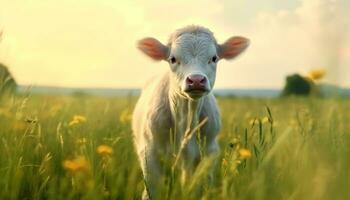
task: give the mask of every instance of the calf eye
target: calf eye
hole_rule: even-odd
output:
[[[169,60],[171,64],[175,64],[177,61],[175,57],[173,55]]]
[[[213,56],[208,62],[208,64],[215,63],[218,61],[218,57],[217,56]]]
[[[216,63],[218,59],[218,57],[217,56],[213,56],[211,60],[211,62]]]

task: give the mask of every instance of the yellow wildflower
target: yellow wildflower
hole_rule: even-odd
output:
[[[78,157],[78,158],[71,160],[66,160],[63,162],[63,166],[65,169],[74,173],[79,172],[87,172],[90,168],[88,161],[83,157]]]
[[[225,166],[229,165],[228,164],[227,160],[224,158],[222,161],[222,165]]]
[[[86,122],[86,117],[84,116],[79,115],[75,115],[73,118],[73,120],[75,120],[79,122],[80,123]]]
[[[86,122],[86,117],[79,115],[74,115],[74,116],[72,120],[71,122],[70,120],[69,126],[74,126],[74,125]]]
[[[265,117],[261,119],[262,124],[268,123],[269,122],[269,118],[267,117]]]
[[[113,152],[113,150],[110,146],[106,145],[101,145],[97,147],[97,153],[103,156],[108,156],[112,154]]]
[[[69,126],[73,126],[77,124],[79,124],[79,122],[78,121],[72,120],[69,124]]]
[[[125,124],[130,122],[132,118],[132,116],[131,112],[127,109],[123,110],[123,111],[120,116],[120,121]]]
[[[25,122],[20,120],[16,120],[13,125],[13,128],[18,131],[22,131],[26,129],[27,126]]]
[[[322,79],[326,74],[326,70],[322,69],[314,69],[316,70],[311,70],[307,75],[307,77],[314,81]]]
[[[239,150],[239,154],[241,158],[246,159],[251,157],[251,153],[250,150],[243,148]]]

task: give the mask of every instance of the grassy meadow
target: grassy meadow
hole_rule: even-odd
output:
[[[350,199],[350,101],[346,99],[299,98],[294,97],[275,99],[239,98],[219,97],[218,101],[222,116],[222,130],[218,139],[221,147],[221,153],[215,169],[215,179],[211,184],[205,176],[207,169],[214,163],[209,159],[204,159],[188,185],[181,188],[178,173],[173,173],[161,189],[165,195],[160,196],[156,199],[323,199]],[[23,95],[16,98],[0,99],[0,199],[140,199],[143,191],[143,178],[133,146],[130,123],[132,110],[137,97],[126,97],[112,98],[81,95],[69,96]]]

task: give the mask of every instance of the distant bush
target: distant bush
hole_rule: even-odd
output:
[[[11,74],[8,69],[4,64],[0,63],[0,96],[2,96],[8,94],[12,94],[16,91],[17,87],[17,84],[14,78]]]
[[[294,74],[286,77],[286,83],[282,92],[283,97],[284,96],[293,95],[298,95],[305,96],[315,93],[315,89],[316,89],[315,85],[313,81],[298,74]]]

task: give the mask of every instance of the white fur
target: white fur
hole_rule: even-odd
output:
[[[189,126],[193,129],[203,119],[208,118],[208,120],[200,130],[200,137],[202,142],[205,141],[204,151],[206,155],[210,154],[217,153],[219,149],[216,141],[216,137],[220,130],[220,117],[218,107],[214,96],[211,91],[215,83],[216,71],[216,62],[211,62],[212,56],[217,56],[219,47],[213,35],[208,29],[196,26],[190,26],[179,30],[171,36],[167,47],[164,46],[169,57],[175,56],[178,62],[174,64],[169,63],[171,69],[161,76],[154,79],[144,88],[135,108],[133,116],[133,121],[132,125],[135,145],[142,169],[147,187],[150,196],[156,196],[157,192],[157,185],[163,183],[164,165],[164,161],[171,161],[174,153],[178,150],[189,122],[190,112],[194,113],[192,122]],[[188,179],[193,173],[200,160],[200,152],[196,137],[192,137],[184,149],[181,164],[184,180]],[[193,98],[184,91],[184,86],[186,77],[192,74],[200,74],[207,78],[207,84],[208,92],[199,98]],[[171,132],[176,135],[174,143],[177,148],[175,152],[170,144],[172,140],[172,136]]]

